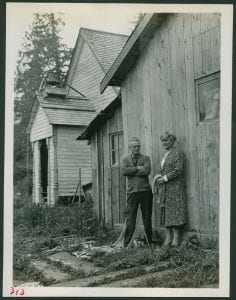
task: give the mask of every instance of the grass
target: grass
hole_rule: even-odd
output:
[[[134,276],[145,274],[145,271],[143,267],[149,265],[156,266],[155,272],[165,270],[169,268],[170,272],[156,273],[159,275],[154,275],[137,283],[136,287],[193,287],[200,287],[206,285],[219,283],[219,258],[217,253],[209,251],[207,252],[199,247],[196,242],[192,243],[188,240],[182,247],[176,248],[169,248],[147,249],[143,248],[137,249],[123,249],[117,253],[101,254],[92,256],[92,260],[97,266],[104,267],[106,271],[110,272],[125,269],[130,269],[130,272],[125,274],[122,279],[136,277]],[[98,284],[103,284],[111,282],[108,277]]]
[[[48,236],[52,237],[65,236],[75,234],[82,236],[94,235],[98,232],[99,225],[98,221],[90,203],[86,202],[81,204],[76,203],[72,206],[63,206],[57,205],[52,207],[45,205],[31,204],[27,204],[20,206],[14,208],[14,230],[15,228],[19,234],[26,236],[30,235],[39,236]]]
[[[30,266],[30,259],[46,259],[48,255],[61,251],[72,253],[74,251],[79,251],[83,250],[82,239],[88,238],[95,241],[95,246],[111,244],[117,239],[118,232],[99,223],[93,210],[92,203],[75,204],[74,206],[63,206],[57,205],[53,207],[38,205],[28,203],[24,204],[18,202],[14,210],[14,265],[14,279],[29,281],[35,280],[40,282],[45,285],[49,285],[51,281],[45,281],[42,273],[34,271]],[[120,249],[118,252],[106,253],[99,251],[91,253],[90,261],[96,266],[104,269],[104,274],[121,270],[127,270],[116,275],[115,281],[127,278],[133,278],[139,275],[143,275],[147,273],[145,267],[149,265],[154,267],[153,272],[165,270],[169,268],[170,272],[166,271],[162,273],[162,276],[152,275],[136,284],[140,287],[198,287],[209,284],[214,284],[218,283],[219,277],[219,268],[218,257],[216,253],[212,251],[203,251],[196,236],[192,236],[185,240],[182,247],[176,248],[162,248],[150,249],[146,247],[133,248],[129,249]],[[72,279],[79,278],[83,278],[89,276],[82,271],[76,271],[58,264],[58,268],[65,271],[70,274]],[[91,286],[105,283],[109,283],[112,279],[105,275],[99,282],[94,282]]]
[[[29,201],[25,203],[17,201],[14,207],[14,230],[13,261],[14,277],[23,280],[33,280],[29,271],[28,273],[30,259],[34,258],[45,259],[48,253],[53,254],[54,248],[57,253],[57,247],[61,251],[72,252],[82,250],[81,238],[86,237],[93,238],[98,241],[103,242],[106,237],[112,237],[112,234],[109,235],[109,229],[104,226],[100,225],[94,211],[91,203],[87,202],[80,204],[76,203],[72,206],[65,206],[57,205],[52,207],[43,205],[31,204]],[[40,273],[37,277],[41,278]]]
[[[191,263],[185,263],[181,266],[175,269],[173,269],[169,272],[161,275],[163,276],[154,275],[150,278],[138,282],[135,286],[142,287],[155,287],[182,288],[180,287],[187,288],[197,288],[202,287],[206,285],[213,284],[218,284],[219,280],[218,264],[216,262],[212,263],[207,263],[207,264],[200,260],[199,262]]]

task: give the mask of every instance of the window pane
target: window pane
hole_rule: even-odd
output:
[[[119,133],[119,160],[120,162],[122,158],[124,145],[123,144],[123,133]]]
[[[111,160],[111,165],[116,165],[114,164],[118,163],[118,134],[114,134],[110,136],[111,141],[110,145],[111,143],[111,150],[110,148],[111,156],[110,154]]]
[[[198,85],[199,108],[200,117],[200,121],[207,121],[217,119],[219,119],[220,94],[220,82],[219,78],[215,78],[213,79],[199,84]]]
[[[111,150],[114,150],[115,146],[115,142],[114,135],[112,135],[111,138]]]
[[[113,166],[116,162],[116,152],[114,151],[112,151],[111,159],[111,163]]]

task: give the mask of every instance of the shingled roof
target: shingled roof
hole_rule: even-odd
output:
[[[88,43],[102,66],[106,72],[108,71],[118,55],[124,46],[128,38],[128,36],[120,34],[101,31],[90,29],[85,28],[81,28],[81,32]]]
[[[91,121],[96,115],[94,107],[90,100],[86,98],[82,97],[67,97],[63,98],[57,97],[53,97],[51,96],[47,97],[44,92],[37,92],[33,107],[31,113],[30,119],[28,123],[27,132],[30,132],[33,122],[35,116],[37,112],[39,105],[42,107],[50,124],[65,125],[84,126],[88,125]],[[52,90],[53,93],[53,87]]]
[[[85,99],[75,99],[67,98],[61,99],[55,98],[49,98],[43,99],[39,96],[41,106],[42,106],[50,124],[66,125],[70,125],[83,126],[88,125],[95,116],[95,111],[92,104],[89,100]]]

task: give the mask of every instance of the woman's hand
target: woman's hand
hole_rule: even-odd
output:
[[[158,174],[156,175],[155,175],[153,180],[158,180],[156,179],[162,178],[162,175]]]
[[[163,177],[162,177],[158,179],[157,182],[158,185],[162,185],[165,181]]]

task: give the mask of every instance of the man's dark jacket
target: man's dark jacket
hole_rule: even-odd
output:
[[[145,191],[151,190],[151,187],[149,183],[148,175],[150,174],[151,170],[151,166],[150,159],[148,156],[141,154],[140,153],[137,157],[137,161],[136,166],[132,156],[133,155],[130,155],[124,158],[122,162],[122,171],[124,176],[127,176],[127,193],[131,193]],[[137,166],[142,166],[143,168],[142,170],[138,170]]]

